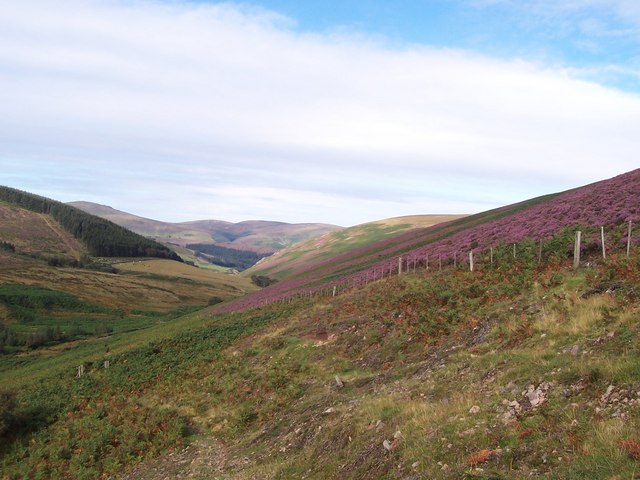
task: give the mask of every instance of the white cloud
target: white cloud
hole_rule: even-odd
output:
[[[23,187],[47,184],[59,197],[90,194],[116,206],[163,219],[202,218],[200,211],[220,212],[220,219],[238,220],[257,217],[295,221],[322,221],[349,224],[397,214],[476,210],[604,178],[635,168],[639,146],[640,98],[572,78],[569,70],[555,70],[523,61],[501,61],[461,51],[420,47],[392,48],[358,35],[306,34],[293,30],[294,21],[267,11],[220,5],[111,1],[107,2],[60,0],[54,9],[44,0],[1,1],[0,16],[0,160],[0,184],[5,177]],[[73,186],[63,182],[65,176],[75,178]]]

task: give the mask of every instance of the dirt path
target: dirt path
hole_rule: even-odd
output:
[[[77,249],[75,245],[73,245],[66,235],[62,232],[61,232],[59,227],[51,222],[50,218],[45,214],[39,214],[44,221],[47,225],[60,239],[67,247],[69,249],[69,253],[73,255],[77,259],[75,260],[80,260],[82,254]]]
[[[225,448],[222,444],[213,438],[201,437],[196,440],[186,447],[177,451],[152,460],[136,467],[131,471],[117,478],[121,480],[164,480],[185,479],[208,480],[221,480],[230,478],[223,473],[228,460]]]

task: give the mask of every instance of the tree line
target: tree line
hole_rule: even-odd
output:
[[[87,213],[69,205],[44,197],[8,187],[0,186],[0,200],[19,207],[35,212],[49,215],[55,220],[69,233],[86,245],[91,255],[103,257],[154,257],[165,258],[182,261],[180,257],[166,246],[137,234],[105,219]]]

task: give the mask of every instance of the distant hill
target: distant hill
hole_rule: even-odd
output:
[[[270,254],[299,242],[331,232],[342,229],[340,226],[316,223],[294,224],[266,221],[246,221],[235,223],[216,220],[203,220],[177,223],[163,222],[138,216],[117,210],[110,207],[89,202],[72,202],[68,204],[89,213],[102,217],[146,237],[151,238],[159,242],[173,244],[185,247],[190,244],[212,244],[238,250],[245,250],[263,254]]]
[[[339,230],[296,244],[261,261],[246,273],[251,274],[263,275],[279,279],[302,272],[327,259],[342,253],[380,241],[411,230],[427,227],[463,217],[463,215],[416,215],[391,218],[367,223]]]
[[[72,206],[44,197],[8,187],[0,186],[0,200],[7,205],[32,212],[41,216],[41,220],[48,224],[51,230],[56,231],[64,243],[64,236],[59,234],[62,229],[85,245],[90,255],[102,257],[152,257],[165,258],[181,261],[180,257],[164,245],[139,235],[105,219],[90,214]],[[72,251],[75,247],[68,245]]]

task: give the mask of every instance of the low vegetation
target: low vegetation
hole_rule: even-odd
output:
[[[131,478],[154,478],[153,471],[196,468],[201,478],[406,478],[416,474],[420,478],[631,478],[637,467],[637,432],[640,425],[640,376],[638,315],[640,284],[640,256],[614,255],[603,262],[591,257],[587,266],[574,272],[561,254],[540,265],[534,254],[500,258],[499,262],[472,272],[449,269],[438,272],[421,271],[374,282],[334,297],[305,298],[235,314],[210,316],[194,313],[127,334],[113,334],[94,344],[84,343],[62,353],[33,357],[24,366],[5,356],[17,372],[4,385],[2,416],[5,427],[2,468],[8,478],[96,478],[136,467]],[[218,455],[214,464],[201,461],[202,445],[209,445]],[[160,467],[145,469],[144,460],[158,455]],[[190,460],[180,468],[172,459],[179,452]],[[76,379],[76,365],[85,365],[85,375]]]

